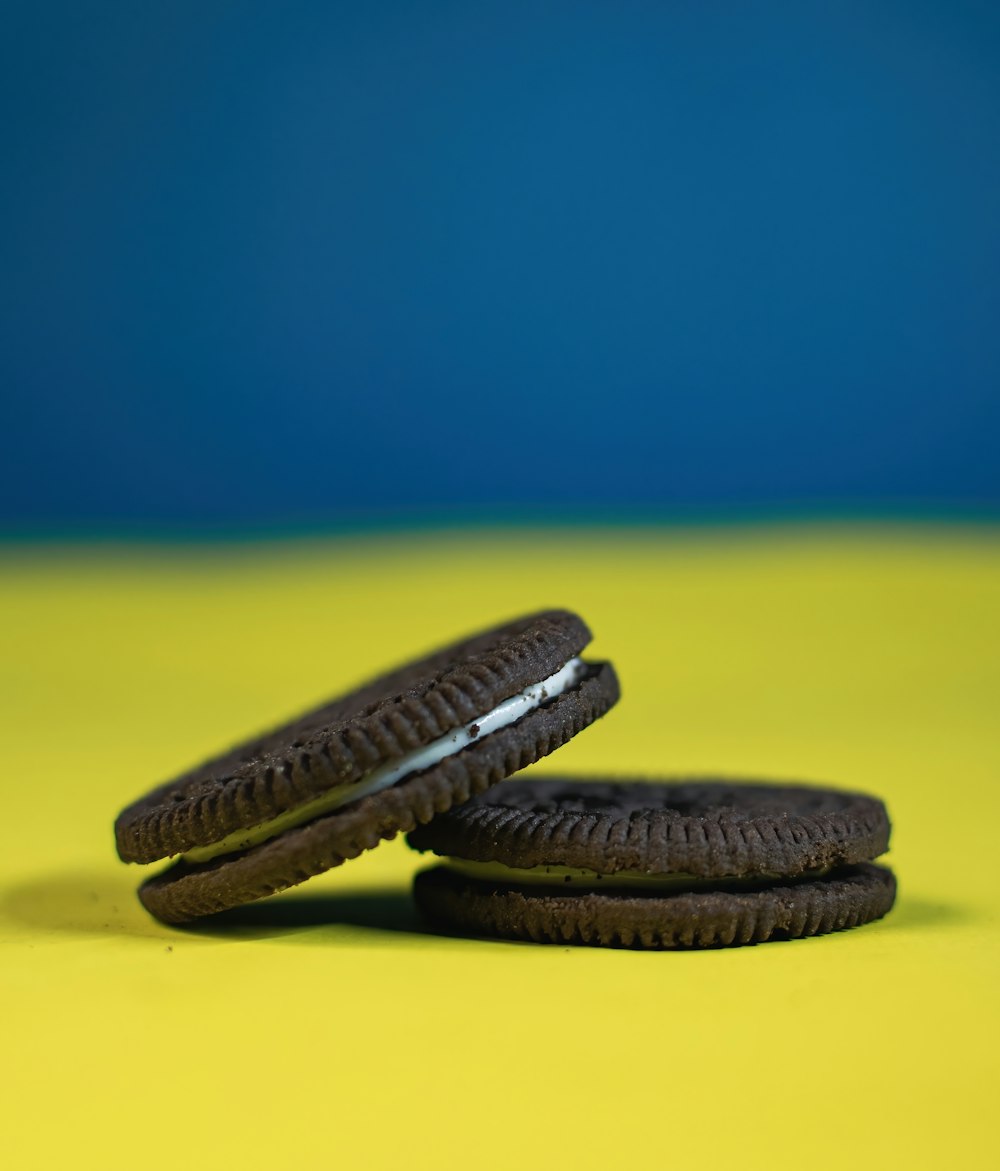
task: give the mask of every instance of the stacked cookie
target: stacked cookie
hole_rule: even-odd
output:
[[[505,781],[508,777],[554,751],[609,710],[620,696],[612,664],[581,658],[592,636],[580,618],[564,611],[549,611],[479,634],[390,673],[162,785],[123,811],[115,824],[119,856],[141,864],[171,858],[171,865],[141,885],[138,896],[151,913],[168,924],[192,920],[276,893],[352,858],[403,831],[414,848],[444,855],[444,862],[416,877],[416,901],[430,921],[454,930],[509,938],[646,948],[710,947],[822,934],[882,917],[892,906],[896,887],[890,871],[870,863],[887,849],[890,825],[882,802],[864,795],[810,787],[706,782]]]

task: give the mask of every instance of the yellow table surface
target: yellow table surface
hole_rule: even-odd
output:
[[[995,529],[827,528],[460,534],[199,548],[11,548],[0,552],[4,779],[0,859],[2,1163],[9,1168],[345,1167],[689,1167],[794,1168],[994,1166],[998,1083],[998,827],[1000,823],[1000,533]],[[133,896],[142,871],[116,861],[110,827],[120,806],[201,757],[437,643],[506,617],[551,604],[578,609],[596,631],[591,653],[615,660],[625,693],[618,707],[539,769],[632,775],[696,773],[807,779],[870,790],[886,798],[895,826],[890,860],[901,882],[898,908],[879,925],[812,940],[700,953],[640,953],[439,938],[424,931],[407,895],[419,858],[398,841],[264,904],[240,926],[182,933],[151,921]]]

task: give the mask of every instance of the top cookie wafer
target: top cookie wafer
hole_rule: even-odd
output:
[[[609,782],[528,778],[513,781],[409,836],[414,848],[481,862],[496,862],[521,868],[554,864],[591,869],[606,874],[629,870],[651,873],[684,873],[707,878],[748,877],[770,873],[793,877],[806,871],[872,859],[886,851],[890,826],[883,802],[865,794],[807,786],[702,780],[665,782]]]
[[[146,862],[181,854],[175,867],[144,885],[140,897],[155,914],[174,921],[219,910],[293,884],[402,831],[409,830],[559,746],[606,711],[618,698],[617,680],[609,663],[585,664],[578,656],[590,639],[590,631],[577,615],[549,610],[480,634],[401,668],[214,759],[157,788],[122,812],[116,823],[117,850],[124,861]]]

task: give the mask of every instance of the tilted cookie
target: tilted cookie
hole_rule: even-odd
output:
[[[143,882],[138,895],[151,914],[168,923],[185,921],[267,896],[311,877],[423,823],[558,748],[610,709],[619,697],[618,681],[609,662],[585,663],[579,656],[592,637],[580,617],[565,611],[545,611],[482,633],[399,669],[163,784],[119,814],[115,827],[118,852],[123,861],[145,863],[175,857],[169,869]]]

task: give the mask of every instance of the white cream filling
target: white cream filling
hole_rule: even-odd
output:
[[[782,876],[775,874],[762,874],[749,878],[705,878],[682,872],[668,873],[649,873],[627,869],[605,875],[593,870],[556,865],[540,865],[528,868],[514,868],[498,862],[481,862],[449,857],[443,860],[446,868],[464,877],[486,882],[528,886],[538,885],[585,889],[643,888],[649,891],[689,890],[736,886],[778,881]],[[803,879],[821,877],[829,872],[829,867],[806,872],[798,877]]]
[[[194,864],[203,863],[221,855],[251,848],[368,795],[384,790],[413,774],[430,768],[479,739],[509,726],[542,704],[551,700],[577,684],[587,669],[582,659],[573,658],[551,676],[504,700],[494,709],[437,739],[377,767],[356,781],[334,787],[306,803],[248,829],[239,829],[217,842],[193,848],[181,855],[183,861]]]

